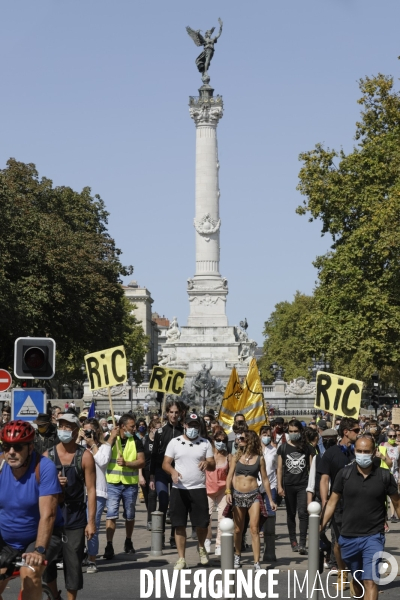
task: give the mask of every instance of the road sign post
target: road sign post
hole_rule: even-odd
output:
[[[5,392],[8,390],[12,383],[12,379],[11,375],[8,371],[4,369],[0,369],[0,392]]]
[[[39,413],[46,413],[46,390],[43,388],[15,388],[12,390],[11,413],[11,420],[15,420],[20,419],[26,421],[35,421]]]

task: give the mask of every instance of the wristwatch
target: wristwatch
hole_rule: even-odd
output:
[[[44,556],[45,556],[46,552],[46,548],[42,546],[39,546],[34,548],[34,551]]]

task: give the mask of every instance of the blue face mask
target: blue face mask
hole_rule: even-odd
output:
[[[268,445],[270,443],[271,439],[271,437],[269,436],[262,436],[262,442],[264,445]]]
[[[145,426],[139,426],[138,431],[141,433],[145,433],[147,431],[147,427]]]
[[[124,437],[130,439],[128,438],[132,438],[133,436],[133,434],[131,432],[127,431],[124,432]]]
[[[357,464],[362,468],[366,468],[370,466],[372,463],[373,454],[357,454],[356,452],[355,456]]]
[[[225,443],[221,441],[216,441],[215,444],[216,449],[219,451],[223,451],[227,449],[227,447]]]
[[[72,441],[72,431],[57,429],[57,434],[60,441],[60,442],[65,443],[70,443],[68,442]]]
[[[187,428],[186,431],[186,436],[190,439],[194,439],[199,436],[199,432],[197,428],[191,427],[193,428]]]

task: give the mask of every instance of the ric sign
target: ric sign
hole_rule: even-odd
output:
[[[84,357],[91,391],[124,383],[127,379],[126,355],[124,346],[120,346],[89,354]]]
[[[155,366],[153,368],[149,384],[149,388],[157,392],[171,393],[179,396],[182,393],[183,389],[186,372],[185,371],[177,370]]]
[[[314,407],[331,413],[345,417],[356,417],[359,413],[363,386],[363,382],[330,373],[322,372],[317,372],[316,398]]]

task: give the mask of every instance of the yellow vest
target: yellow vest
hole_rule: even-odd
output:
[[[378,446],[378,449],[381,454],[385,456],[387,455],[387,447],[385,446]],[[380,467],[389,470],[389,466],[386,464],[385,460],[381,459],[381,462]]]
[[[119,437],[118,437],[112,448],[112,452],[110,460],[107,467],[106,479],[108,483],[118,484],[119,483],[130,485],[134,484],[138,484],[138,469],[135,470],[130,467],[123,467],[117,464],[119,441]],[[134,438],[128,438],[123,453],[124,460],[128,462],[135,461],[137,456],[135,440]]]

